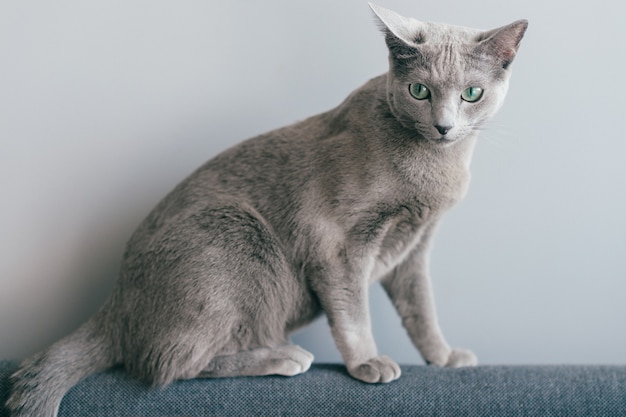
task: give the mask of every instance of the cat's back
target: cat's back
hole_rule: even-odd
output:
[[[325,177],[343,177],[357,166],[364,167],[370,158],[365,153],[368,143],[366,132],[373,121],[371,116],[376,94],[384,84],[384,75],[371,80],[351,94],[342,104],[328,111],[254,137],[232,146],[206,162],[185,179],[160,202],[151,216],[173,216],[194,206],[225,199],[250,201],[261,211],[265,211],[265,205],[285,204],[287,199],[297,199],[310,183]]]

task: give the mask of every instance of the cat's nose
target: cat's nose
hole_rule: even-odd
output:
[[[453,127],[454,126],[447,126],[435,125],[435,127],[440,134],[442,135],[446,135]]]

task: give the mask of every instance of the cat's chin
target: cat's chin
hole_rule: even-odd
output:
[[[460,138],[453,137],[439,136],[441,137],[436,137],[428,139],[431,143],[433,143],[439,146],[446,147],[451,145],[460,141]]]

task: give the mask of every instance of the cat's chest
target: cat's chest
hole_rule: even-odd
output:
[[[420,176],[414,183],[410,183],[396,189],[395,198],[400,198],[400,203],[389,212],[394,214],[389,216],[385,225],[379,228],[379,234],[376,238],[370,240],[373,244],[370,254],[371,270],[370,278],[371,282],[381,279],[410,256],[413,252],[421,250],[427,246],[425,240],[429,237],[432,227],[447,209],[456,204],[466,193],[469,182],[469,172],[463,169],[451,170],[442,173],[432,170]],[[370,220],[371,225],[377,224],[375,220]]]
[[[430,225],[435,221],[432,211],[427,207],[413,207],[413,209],[404,206],[397,216],[389,220],[388,224],[381,231],[380,235],[371,249],[368,261],[372,263],[368,281],[372,282],[380,280],[408,257],[415,251],[422,247]]]

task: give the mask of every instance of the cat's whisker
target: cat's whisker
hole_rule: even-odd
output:
[[[508,125],[501,123],[495,123],[489,122],[480,128],[480,134],[479,141],[481,142],[488,143],[492,149],[509,150],[520,145],[521,138],[512,131]]]

